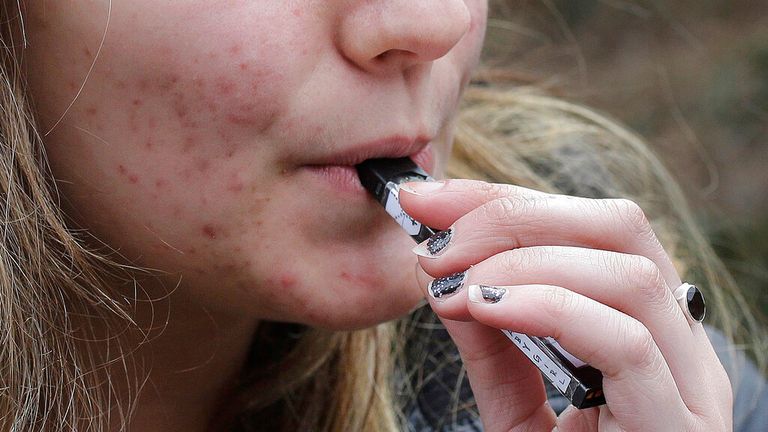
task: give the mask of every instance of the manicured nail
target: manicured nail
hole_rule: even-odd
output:
[[[449,227],[449,229],[435,233],[429,238],[412,249],[415,254],[423,257],[432,258],[436,258],[449,244],[453,234],[453,229]]]
[[[420,193],[413,189],[409,184],[405,183],[399,185],[399,189],[402,191],[407,192],[407,193],[419,196],[423,196],[424,195]]]
[[[400,185],[400,189],[406,192],[420,196],[428,195],[437,191],[444,187],[445,182],[441,181],[414,181],[416,182],[411,182]]]
[[[484,285],[472,285],[468,287],[468,297],[470,301],[477,303],[490,303],[492,304],[500,302],[507,292],[506,288],[495,287]]]
[[[452,295],[458,292],[463,285],[466,277],[466,272],[459,272],[448,276],[434,279],[429,286],[429,293],[436,299],[441,299]]]

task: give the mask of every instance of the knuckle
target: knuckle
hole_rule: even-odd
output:
[[[521,249],[512,249],[501,254],[501,264],[502,266],[508,274],[522,274],[527,270],[531,257],[529,253],[525,252]]]
[[[634,201],[627,199],[613,199],[609,201],[616,215],[627,229],[636,236],[642,238],[646,238],[653,237],[653,230],[649,220],[646,214],[640,205]]]
[[[644,256],[633,256],[628,263],[629,271],[628,275],[633,279],[634,285],[640,289],[647,299],[662,304],[666,302],[668,289],[665,280],[661,271],[654,261]]]
[[[651,301],[663,304],[667,301],[667,293],[668,289],[662,273],[657,264],[652,260],[644,256],[609,253],[604,255],[606,269],[613,274],[616,281],[624,287],[635,289],[647,299]]]
[[[541,211],[541,207],[548,202],[545,198],[521,195],[512,195],[495,199],[488,202],[480,208],[482,210],[479,216],[503,226],[519,225],[525,223],[531,223],[536,213]]]
[[[534,211],[535,199],[530,197],[516,196],[498,198],[488,202],[479,208],[474,214],[474,221],[479,230],[487,230],[489,236],[495,237],[509,248],[516,248],[526,242],[526,230],[512,228],[520,228],[529,222],[528,214]]]
[[[641,206],[635,201],[628,199],[621,198],[614,200],[620,213],[625,216],[628,222],[639,226],[647,224],[648,220]]]
[[[523,248],[518,248],[509,250],[503,253],[503,264],[505,269],[510,274],[523,274],[528,273],[533,269],[542,268],[550,258],[549,252],[543,247],[527,247]]]
[[[493,200],[505,195],[504,187],[498,183],[482,182],[477,183],[477,191],[488,200]]]
[[[483,211],[480,216],[487,221],[489,221],[499,225],[509,225],[511,220],[516,216],[519,215],[525,204],[522,199],[509,197],[504,197],[502,198],[494,199],[482,207]]]
[[[569,319],[567,317],[578,316],[583,306],[579,304],[577,298],[568,291],[562,288],[554,286],[543,286],[542,297],[546,303],[549,313],[552,319]]]
[[[627,342],[624,344],[625,350],[626,361],[637,369],[654,373],[660,371],[660,357],[658,349],[650,331],[643,325],[637,321],[628,319],[622,327],[623,338]]]

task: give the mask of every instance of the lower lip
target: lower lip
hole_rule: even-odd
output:
[[[355,166],[321,165],[323,166],[310,166],[306,167],[311,173],[333,186],[335,190],[346,192],[359,193],[364,193],[366,192],[359,180]]]
[[[336,191],[354,193],[358,194],[363,193],[367,193],[360,181],[355,167],[347,165],[311,165],[305,167],[309,172],[333,186]],[[431,174],[433,169],[433,157],[430,144],[417,153],[411,156],[415,163]]]

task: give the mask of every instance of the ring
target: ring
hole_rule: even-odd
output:
[[[702,322],[706,314],[706,308],[704,298],[702,292],[694,285],[688,283],[684,283],[674,291],[674,295],[685,315],[691,322],[700,323]]]

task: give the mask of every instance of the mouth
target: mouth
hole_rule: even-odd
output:
[[[399,158],[408,156],[413,157],[418,154],[423,152],[429,145],[432,138],[420,136],[416,138],[409,138],[405,136],[393,136],[382,139],[363,143],[340,150],[319,158],[316,164],[321,165],[352,166],[356,165],[368,159],[381,158]]]
[[[308,164],[303,167],[317,178],[332,186],[336,192],[350,192],[356,194],[366,194],[366,191],[360,182],[355,165],[368,159],[379,158],[392,158],[409,157],[429,174],[433,175],[435,159],[432,146],[429,140],[421,140],[391,139],[372,143],[332,155],[320,163]]]

